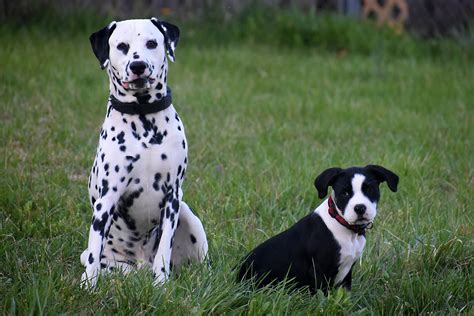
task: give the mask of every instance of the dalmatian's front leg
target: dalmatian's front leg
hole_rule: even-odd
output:
[[[118,197],[113,195],[100,198],[94,203],[93,210],[93,218],[89,233],[88,245],[87,249],[88,253],[85,264],[86,269],[81,278],[81,287],[89,289],[95,287],[100,269],[100,262],[104,248],[106,238],[109,232],[113,215],[115,211],[118,199]]]
[[[166,202],[161,220],[161,234],[158,234],[159,241],[159,245],[153,261],[154,284],[156,286],[164,283],[168,279],[170,272],[170,264],[172,252],[174,238],[177,226],[179,215],[180,204],[177,196],[174,196],[171,191],[170,198],[166,198]]]

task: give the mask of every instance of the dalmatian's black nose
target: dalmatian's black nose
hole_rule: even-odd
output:
[[[363,215],[364,214],[366,210],[366,206],[363,204],[359,204],[355,205],[354,209],[355,213],[359,215]]]
[[[141,61],[135,61],[131,63],[129,67],[130,67],[130,69],[134,74],[139,75],[143,74],[146,68],[146,63]]]

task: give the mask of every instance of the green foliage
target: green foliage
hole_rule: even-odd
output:
[[[80,290],[78,284],[82,270],[78,259],[86,244],[90,213],[87,196],[87,178],[95,152],[99,128],[104,116],[108,84],[89,47],[88,34],[96,29],[93,21],[72,32],[66,28],[57,34],[49,28],[0,26],[2,45],[0,52],[0,94],[2,101],[0,149],[2,154],[0,192],[0,313],[5,314],[146,314],[394,314],[472,314],[474,301],[473,266],[473,172],[472,159],[474,115],[473,62],[457,55],[449,59],[423,58],[423,54],[392,53],[387,50],[391,44],[377,53],[370,44],[352,43],[345,54],[332,54],[344,48],[344,39],[321,49],[317,44],[331,39],[321,34],[318,42],[301,30],[306,24],[278,18],[276,30],[293,29],[289,44],[282,37],[248,40],[243,33],[234,44],[232,39],[223,40],[225,45],[205,45],[184,26],[176,63],[170,65],[170,83],[173,88],[176,107],[185,123],[189,147],[189,168],[184,188],[185,198],[203,221],[209,238],[211,265],[191,265],[162,287],[153,288],[151,275],[143,270],[125,276],[117,274],[101,279],[97,290],[90,293]],[[258,243],[290,226],[320,204],[312,184],[318,173],[331,166],[365,165],[369,163],[381,164],[397,172],[401,178],[399,193],[393,194],[384,185],[375,228],[368,233],[368,243],[360,263],[354,269],[354,285],[351,294],[334,288],[326,297],[320,294],[311,297],[305,290],[293,291],[284,286],[258,290],[248,283],[236,284],[234,268],[242,257]],[[326,29],[339,36],[344,29],[335,18],[330,17]],[[258,32],[262,21],[255,19],[254,26],[245,26]],[[308,34],[320,30],[308,26]]]
[[[204,15],[194,19],[182,21],[173,17],[162,17],[166,20],[178,24],[181,29],[181,43],[189,43],[193,45],[209,47],[232,45],[236,43],[274,45],[281,48],[290,49],[328,51],[341,55],[352,54],[393,57],[432,58],[451,61],[463,59],[472,61],[474,57],[474,34],[469,30],[454,37],[422,39],[404,32],[399,33],[386,26],[377,26],[371,21],[341,16],[326,12],[302,12],[295,9],[285,10],[264,6],[256,2],[239,13],[229,16],[218,9],[216,5],[209,3]],[[96,12],[85,10],[66,14],[47,7],[33,11],[26,17],[11,16],[7,18],[4,28],[14,32],[23,31],[30,32],[51,32],[53,36],[64,36],[89,34],[108,24],[111,20],[120,20],[120,17],[100,15]],[[128,18],[146,18],[150,16],[131,16]]]
[[[472,34],[468,33],[456,38],[419,39],[407,33],[399,34],[394,30],[386,26],[380,27],[369,21],[319,12],[310,12],[304,13],[297,10],[289,10],[285,11],[272,8],[257,6],[251,6],[241,13],[226,21],[222,19],[217,21],[215,16],[207,23],[183,23],[187,30],[183,35],[195,44],[214,45],[232,44],[239,40],[247,43],[276,45],[280,47],[302,49],[315,48],[321,51],[336,52],[340,54],[353,53],[367,55],[385,55],[391,57],[411,57],[424,58],[428,57],[452,60],[460,57],[472,59],[474,43]]]

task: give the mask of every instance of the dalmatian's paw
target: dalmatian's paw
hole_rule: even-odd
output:
[[[168,277],[167,273],[163,272],[158,272],[160,273],[154,273],[154,280],[153,285],[156,287],[163,285],[168,279]]]
[[[81,288],[88,290],[93,290],[91,289],[95,288],[97,282],[99,269],[86,269],[86,271],[82,274],[81,279]]]

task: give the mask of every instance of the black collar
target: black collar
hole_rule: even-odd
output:
[[[110,95],[110,99],[111,105],[117,111],[125,114],[138,115],[142,115],[154,113],[159,112],[164,110],[170,106],[172,102],[172,96],[171,89],[167,86],[167,95],[160,99],[151,103],[147,103],[129,102],[128,103],[120,101],[112,95]]]
[[[353,225],[348,223],[343,217],[338,214],[334,201],[333,201],[331,195],[328,200],[328,213],[342,225],[349,229],[355,233],[361,235],[365,235],[366,230],[371,228],[373,223],[369,223],[360,225]]]

